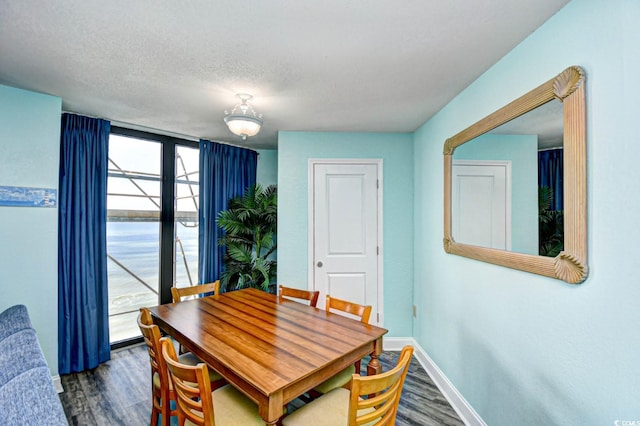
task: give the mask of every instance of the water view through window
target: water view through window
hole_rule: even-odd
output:
[[[109,167],[107,208],[108,212],[107,234],[109,313],[110,341],[117,342],[141,335],[136,321],[140,307],[159,305],[160,280],[159,275],[161,222],[162,164],[162,143],[111,134],[109,145]],[[198,246],[198,149],[177,145],[175,176],[164,181],[175,184],[174,217],[175,215],[173,282],[168,284],[181,287],[193,285],[197,282]]]

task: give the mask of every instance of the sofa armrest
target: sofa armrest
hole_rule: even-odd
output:
[[[15,305],[0,313],[0,341],[4,340],[7,337],[21,330],[33,328],[28,315],[27,308],[23,305]]]

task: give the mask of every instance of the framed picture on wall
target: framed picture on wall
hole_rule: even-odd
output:
[[[38,188],[9,186],[0,186],[0,206],[25,207],[56,207],[57,203],[57,190],[50,188]]]

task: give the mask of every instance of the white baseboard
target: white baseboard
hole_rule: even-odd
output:
[[[406,344],[414,346],[414,356],[429,375],[438,388],[464,423],[469,426],[486,426],[486,424],[478,414],[464,398],[420,345],[412,338],[383,338],[383,350],[392,351],[400,351]]]
[[[395,337],[383,337],[383,350],[388,351],[399,351],[406,345],[411,345],[416,347],[416,343],[413,338]]]
[[[64,391],[64,389],[62,385],[61,380],[59,375],[55,375],[57,376],[52,376],[53,383],[57,393],[63,393]]]

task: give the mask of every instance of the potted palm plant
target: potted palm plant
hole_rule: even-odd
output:
[[[243,195],[230,200],[228,209],[220,212],[217,219],[218,226],[225,232],[218,243],[226,248],[224,256],[224,269],[220,278],[222,291],[228,291],[251,287],[275,293],[275,282],[277,270],[277,263],[273,256],[276,250],[277,208],[277,188],[275,184],[264,188],[259,184],[248,186]]]
[[[553,190],[547,186],[543,186],[539,188],[539,254],[542,256],[555,257],[563,250],[564,240],[564,231],[563,210],[551,210],[551,206],[553,197]]]

